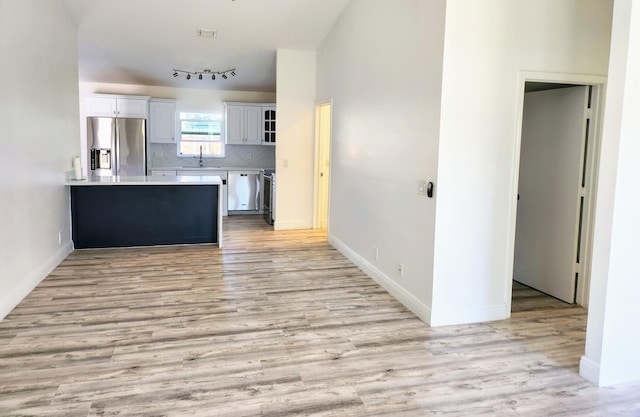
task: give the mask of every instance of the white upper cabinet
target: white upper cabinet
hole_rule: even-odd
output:
[[[262,105],[262,123],[263,127],[262,134],[262,143],[266,145],[275,145],[276,141],[276,106],[271,104],[267,105]]]
[[[114,98],[92,97],[85,97],[85,111],[87,116],[96,117],[116,117],[117,113],[116,106],[116,101]]]
[[[263,142],[263,105],[254,103],[225,103],[225,142],[228,144],[243,144],[258,145]]]
[[[86,117],[110,117],[133,118],[148,118],[148,113],[149,97],[121,97],[105,95],[90,95],[85,97],[84,109]]]
[[[243,138],[244,106],[240,105],[235,105],[225,104],[225,140],[227,144],[244,144]]]
[[[245,132],[245,144],[261,144],[261,134],[262,108],[259,106],[245,106],[244,110],[246,131]]]
[[[166,100],[152,99],[149,103],[149,143],[176,143],[176,105],[174,100]]]
[[[148,118],[148,99],[134,99],[116,98],[116,105],[117,117],[132,118]]]

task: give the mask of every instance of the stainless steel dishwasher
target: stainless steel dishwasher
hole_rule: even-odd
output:
[[[228,201],[228,211],[229,215],[238,214],[255,214],[259,213],[260,191],[260,172],[248,170],[246,171],[235,171],[229,170],[227,179],[228,191],[227,197]]]

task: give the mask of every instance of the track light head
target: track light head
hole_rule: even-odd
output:
[[[204,79],[210,75],[212,80],[216,80],[218,76],[225,80],[229,78],[229,74],[234,77],[236,76],[235,68],[231,68],[224,71],[212,71],[211,69],[207,69],[192,71],[174,68],[172,73],[173,77],[177,77],[184,74],[186,79],[189,80],[193,77],[197,76],[200,81]]]

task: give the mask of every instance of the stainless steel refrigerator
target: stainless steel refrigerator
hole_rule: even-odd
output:
[[[146,176],[146,119],[95,117],[87,117],[87,135],[89,170],[89,176]]]

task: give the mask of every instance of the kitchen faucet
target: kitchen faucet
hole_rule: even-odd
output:
[[[200,149],[199,160],[199,166],[201,167],[205,166],[204,165],[202,154],[202,145],[200,145],[199,151]]]

